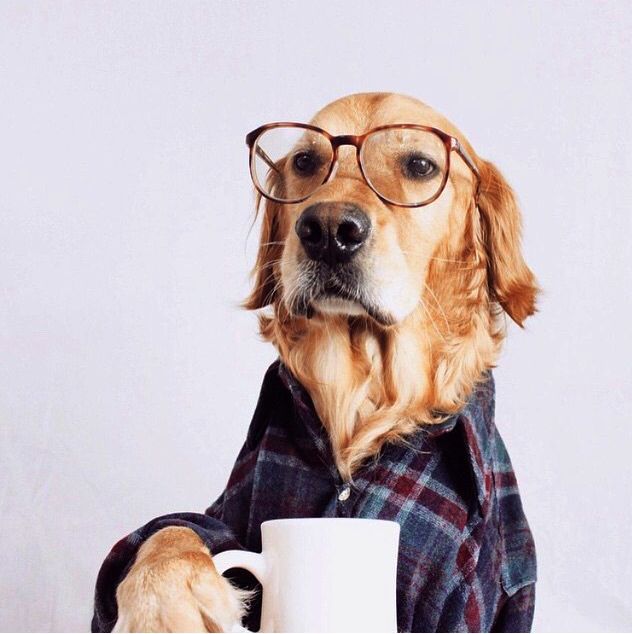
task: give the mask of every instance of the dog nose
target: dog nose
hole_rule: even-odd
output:
[[[371,223],[368,215],[357,206],[350,203],[330,203],[324,202],[312,205],[303,211],[296,224],[295,230],[309,258],[313,260],[322,260],[331,265],[348,262],[360,249],[370,235]]]

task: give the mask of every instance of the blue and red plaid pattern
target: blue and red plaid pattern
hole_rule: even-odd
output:
[[[355,517],[397,520],[401,528],[397,585],[398,630],[402,632],[461,631],[529,631],[533,617],[536,575],[535,546],[522,507],[514,474],[506,449],[494,423],[494,383],[491,373],[479,384],[463,411],[439,425],[421,427],[402,444],[386,444],[378,455],[355,472],[351,485],[343,482],[335,466],[327,433],[317,416],[309,395],[279,360],[267,370],[253,420],[224,492],[205,514],[179,513],[157,518],[116,544],[106,559],[97,579],[93,631],[111,631],[117,617],[115,590],[129,568],[141,543],[159,529],[174,525],[191,527],[214,553],[236,548],[261,551],[260,524],[266,520],[297,517]],[[232,582],[244,587],[254,587],[257,581],[244,571],[232,571]],[[261,601],[254,603],[245,623],[251,629],[258,628]]]

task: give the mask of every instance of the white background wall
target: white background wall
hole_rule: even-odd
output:
[[[100,563],[114,541],[159,513],[204,509],[223,487],[250,418],[264,370],[276,354],[257,338],[254,316],[239,310],[256,244],[256,231],[246,238],[253,208],[243,135],[262,122],[281,119],[307,120],[316,109],[344,93],[392,89],[422,98],[458,123],[482,155],[495,160],[518,191],[525,215],[525,250],[545,290],[540,312],[523,332],[514,327],[497,375],[497,421],[511,452],[538,547],[539,575],[536,630],[611,630],[632,628],[630,512],[632,432],[630,311],[632,207],[631,63],[632,8],[629,2],[592,3],[256,2],[4,2],[0,12],[0,629],[87,630],[94,582]]]

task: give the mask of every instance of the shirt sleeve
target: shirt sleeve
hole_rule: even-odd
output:
[[[116,591],[119,584],[125,577],[133,563],[140,547],[151,535],[164,528],[174,526],[189,528],[198,534],[212,553],[217,553],[230,549],[241,549],[242,545],[231,528],[221,521],[208,515],[193,513],[177,513],[159,517],[119,541],[112,549],[104,561],[98,575],[95,589],[94,612],[91,626],[92,632],[111,632],[118,617],[116,598]]]
[[[492,632],[530,632],[533,620],[535,604],[535,582],[518,590],[510,597],[506,601],[500,610],[493,625]]]

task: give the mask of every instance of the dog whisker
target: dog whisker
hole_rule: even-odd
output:
[[[284,241],[271,241],[269,242],[262,242],[258,245],[261,246],[268,246],[281,245],[283,246],[287,243]]]
[[[430,286],[424,281],[424,285],[426,289],[431,295],[437,307],[440,311],[443,317],[447,330],[451,335],[451,330],[447,316],[444,310]]]
[[[447,340],[443,333],[439,330],[431,314],[423,300],[419,300],[418,302],[425,314],[429,319],[434,329],[437,334],[443,341],[447,343]]]
[[[443,258],[435,256],[429,256],[428,259],[431,260],[441,262],[458,264],[469,265],[464,267],[459,268],[458,270],[466,270],[478,268],[480,267],[480,263],[478,258],[474,261],[451,259],[447,258]],[[408,255],[420,255],[419,253],[408,250],[400,249],[401,253]]]

